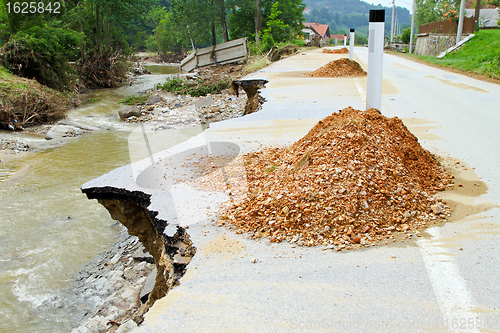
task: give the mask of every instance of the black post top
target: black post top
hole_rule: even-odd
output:
[[[350,32],[355,32],[355,29],[350,29]]]
[[[385,9],[380,9],[382,10],[370,10],[369,15],[369,22],[385,22]]]

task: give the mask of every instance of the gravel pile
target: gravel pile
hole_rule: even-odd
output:
[[[311,246],[322,244],[339,250],[385,243],[394,239],[396,233],[406,238],[419,234],[419,230],[447,217],[450,208],[431,195],[450,186],[452,176],[447,173],[432,154],[421,147],[417,140],[398,118],[386,118],[377,110],[360,111],[349,107],[322,120],[304,137],[291,146],[283,148],[270,148],[245,155],[249,194],[222,214],[218,225],[236,226],[238,233],[248,232],[250,238],[268,237],[273,242],[287,241],[298,245]]]
[[[368,75],[357,62],[346,58],[342,58],[337,60],[330,62],[324,66],[312,72],[304,74],[303,76],[308,77],[338,77],[359,76],[363,76]]]
[[[346,47],[339,49],[324,49],[323,48],[322,53],[337,54],[348,54],[349,52],[349,51]]]

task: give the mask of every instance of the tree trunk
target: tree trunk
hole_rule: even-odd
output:
[[[479,23],[480,9],[481,3],[480,5],[480,0],[477,0],[475,10],[475,16],[474,29],[475,31],[479,31]]]
[[[212,40],[212,45],[216,46],[216,33],[215,24],[212,20],[211,28]]]
[[[255,0],[256,7],[254,12],[255,30],[255,39],[256,43],[259,43],[260,39],[260,32],[262,23],[261,10],[261,0]]]
[[[219,0],[220,6],[221,24],[223,32],[223,38],[224,42],[228,42],[229,41],[227,25],[226,18],[225,7],[224,0]]]
[[[96,33],[95,31],[96,37],[95,35],[96,41],[96,48],[98,54],[100,50],[101,37],[100,36],[101,32],[100,21],[99,12],[100,14],[99,6],[97,5],[95,6],[96,14]]]

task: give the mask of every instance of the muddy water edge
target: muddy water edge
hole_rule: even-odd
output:
[[[71,301],[65,292],[75,280],[75,276],[86,263],[124,237],[124,228],[110,217],[109,212],[96,201],[89,201],[79,188],[82,184],[115,168],[130,163],[128,144],[129,135],[137,125],[120,122],[117,112],[123,106],[117,103],[123,98],[151,88],[170,74],[177,72],[176,67],[153,66],[148,68],[154,74],[137,77],[133,84],[114,89],[102,89],[90,93],[90,103],[70,111],[67,120],[98,127],[102,129],[79,137],[68,139],[63,145],[47,146],[43,135],[0,132],[0,138],[22,141],[44,149],[16,153],[0,152],[0,318],[0,332],[68,332],[78,325],[79,312],[65,304]],[[171,145],[197,133],[184,133],[180,129],[177,140],[173,138]]]

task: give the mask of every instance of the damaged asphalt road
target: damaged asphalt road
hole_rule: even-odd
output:
[[[498,149],[500,117],[493,109],[500,104],[500,86],[433,68],[386,54],[384,58],[384,82],[381,113],[389,117],[398,116],[417,137],[423,147],[452,161],[447,165],[455,171],[458,190],[443,193],[444,200],[455,205],[451,221],[429,229],[415,240],[340,252],[324,247],[299,247],[286,242],[276,244],[264,239],[256,241],[215,224],[217,206],[229,197],[226,192],[210,194],[192,187],[177,185],[169,189],[169,198],[158,187],[141,188],[134,179],[148,167],[148,161],[116,170],[86,184],[84,188],[115,188],[146,193],[152,196],[147,208],[158,219],[171,221],[165,232],[170,235],[175,231],[176,225],[185,226],[197,251],[179,284],[150,308],[137,332],[155,332],[166,327],[175,332],[220,332],[237,331],[260,332],[320,331],[377,332],[461,331],[500,330],[499,269],[500,182]],[[314,50],[279,61],[250,77],[270,80],[261,93],[267,101],[260,112],[214,124],[203,133],[157,156],[158,159],[211,142],[231,142],[238,145],[242,153],[273,145],[289,144],[304,136],[318,120],[348,106],[363,110],[366,85],[366,78],[303,78],[302,74],[319,68],[340,55],[322,54]],[[356,48],[355,58],[366,70],[367,48]],[[176,216],[172,219],[167,207],[175,207]]]

